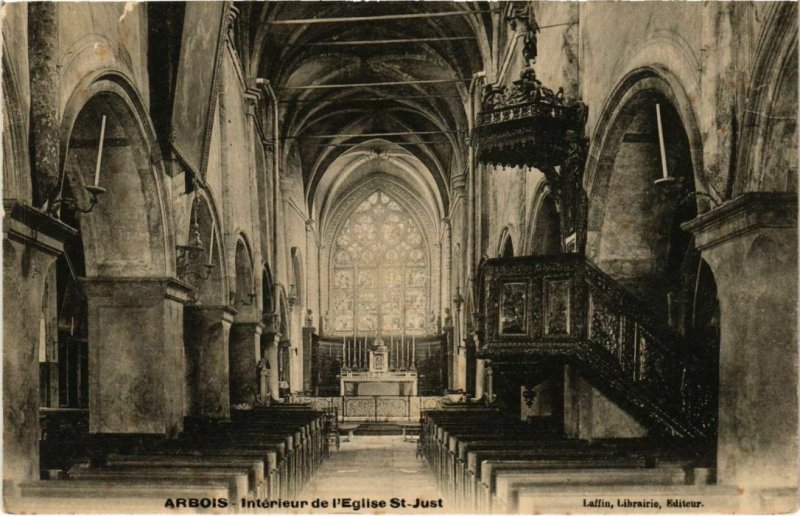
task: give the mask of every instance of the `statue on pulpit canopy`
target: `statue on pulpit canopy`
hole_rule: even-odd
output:
[[[307,328],[313,327],[314,324],[313,311],[312,309],[307,309],[306,314],[305,324]]]
[[[535,64],[538,56],[538,34],[540,30],[535,14],[533,6],[528,2],[517,2],[512,4],[512,8],[506,19],[511,26],[512,30],[516,30],[518,23],[524,36],[522,52],[523,56],[529,64]]]

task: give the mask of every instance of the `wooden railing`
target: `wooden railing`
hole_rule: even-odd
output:
[[[619,395],[618,400],[647,419],[656,422],[673,434],[700,437],[710,434],[715,423],[716,383],[716,361],[702,353],[651,313],[645,304],[620,286],[617,282],[584,259],[573,253],[554,256],[489,260],[481,271],[482,334],[479,356],[502,362],[519,362],[547,355],[559,356],[576,361],[594,378]]]

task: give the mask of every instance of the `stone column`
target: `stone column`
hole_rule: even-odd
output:
[[[90,433],[148,433],[174,435],[181,430],[185,413],[184,384],[185,364],[183,344],[183,308],[190,291],[190,286],[170,278],[112,277],[92,277],[83,280],[83,287],[88,299],[89,395]]]
[[[58,4],[45,2],[33,2],[28,5],[28,24],[30,79],[31,91],[36,93],[31,95],[30,118],[30,138],[34,201],[34,206],[42,206],[48,199],[52,199],[59,185],[59,131],[60,127],[59,114],[58,29]]]
[[[291,333],[293,340],[289,349],[290,374],[289,379],[292,393],[302,393],[304,389],[304,365],[303,344],[302,340],[303,336],[301,316],[302,318],[302,308],[290,303],[290,315]],[[299,343],[297,341],[298,337],[301,339]]]
[[[769,506],[770,512],[790,511],[796,502],[798,413],[797,406],[797,237],[796,232],[797,200],[795,194],[749,193],[728,202],[684,225],[684,229],[693,233],[698,248],[714,272],[720,306],[719,433],[717,455],[718,483],[743,488],[745,496],[751,495],[749,509],[764,509],[763,500],[771,498],[770,503],[786,503],[785,507]],[[788,498],[781,499],[780,488],[789,493]]]
[[[275,332],[265,333],[262,337],[262,354],[266,359],[269,368],[268,377],[269,391],[270,397],[274,400],[280,399],[279,388],[279,377],[278,348],[280,335]]]
[[[485,374],[484,370],[485,362],[483,359],[476,359],[476,373],[475,396],[474,394],[475,399],[480,399],[484,396],[485,382]]]
[[[476,359],[475,374],[475,399],[480,399],[484,396],[485,388],[485,359]],[[480,339],[477,333],[473,333],[473,344],[477,352],[481,348]]]
[[[39,369],[38,352],[40,327],[33,322],[39,320],[45,283],[48,271],[63,250],[63,242],[67,236],[77,234],[72,228],[22,204],[6,205],[3,221],[3,457],[4,497],[15,496],[17,482],[39,478]]]
[[[456,370],[456,379],[455,388],[466,392],[467,388],[467,361],[466,348],[462,346],[458,346],[456,350],[457,355]]]
[[[261,336],[264,325],[260,322],[236,322],[231,326],[229,348],[230,390],[231,404],[254,404],[259,393],[259,380],[260,375],[257,369],[258,364],[261,359]]]
[[[306,319],[306,323],[302,330],[303,342],[302,357],[303,355],[303,391],[310,395],[313,391],[314,386],[312,381],[316,370],[316,366],[314,362],[315,357],[313,351],[313,337],[316,330],[313,325],[313,320],[311,317],[311,310],[307,310],[308,316]]]
[[[229,345],[230,329],[236,313],[231,306],[195,306],[187,307],[185,325],[186,358],[188,363],[189,414],[196,417],[224,419],[230,417]]]
[[[490,361],[485,361],[486,389],[486,394],[488,403],[493,403],[495,399],[494,387],[493,378],[493,372]]]
[[[469,331],[463,341],[463,345],[465,361],[464,370],[464,390],[474,396],[476,389],[476,373],[477,351],[476,344],[473,337],[474,333]]]
[[[454,328],[452,324],[452,319],[448,314],[445,320],[445,325],[443,329],[446,338],[447,346],[446,350],[447,372],[447,388],[452,390],[455,389],[456,381],[455,374],[456,370],[457,344],[455,341],[454,332]]]
[[[278,371],[279,383],[284,382],[287,384],[284,388],[287,394],[293,392],[292,366],[293,358],[293,348],[290,340],[280,340],[278,344],[278,363],[279,367]]]

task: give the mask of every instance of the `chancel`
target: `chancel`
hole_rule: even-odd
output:
[[[400,512],[572,513],[676,508],[722,513],[776,513],[794,510],[798,502],[797,223],[797,4],[792,2],[269,2],[14,2],[3,6],[3,493],[5,510],[16,513],[214,511],[291,508],[322,512],[357,507]]]

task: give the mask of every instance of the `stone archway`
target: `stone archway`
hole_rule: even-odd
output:
[[[510,232],[508,228],[505,228],[501,234],[500,241],[498,248],[498,256],[502,258],[512,258],[514,255],[514,249],[513,240]]]
[[[685,374],[686,389],[694,389],[692,413],[713,418],[718,390],[717,382],[719,338],[713,327],[719,325],[716,286],[707,264],[701,258],[692,235],[681,227],[709,205],[710,196],[706,193],[701,161],[702,149],[693,112],[683,90],[668,74],[648,69],[633,72],[617,88],[597,130],[593,153],[587,166],[586,183],[589,201],[586,257],[612,278],[637,296],[644,311],[674,332],[666,342],[692,366]],[[708,436],[713,438],[716,428],[707,428]]]
[[[254,405],[259,394],[259,378],[258,365],[261,358],[261,335],[264,328],[259,307],[259,295],[254,275],[254,263],[250,246],[245,235],[241,234],[236,244],[234,258],[235,279],[234,307],[237,312],[230,332],[229,351],[230,387],[231,405],[244,408]],[[268,288],[265,283],[261,288]]]
[[[181,278],[194,288],[192,303],[186,307],[184,319],[184,342],[187,364],[186,379],[189,412],[193,417],[224,418],[230,415],[229,360],[229,342],[231,326],[236,315],[231,298],[232,289],[227,284],[227,268],[225,259],[221,228],[211,195],[206,191],[198,190],[193,201],[189,217],[188,245],[202,248],[201,256],[189,260],[179,272]]]
[[[279,332],[278,309],[278,294],[269,264],[264,262],[262,269],[262,315],[261,320],[264,327],[260,339],[259,358],[259,375],[266,375],[268,384],[264,386],[260,385],[259,392],[262,402],[266,402],[267,392],[271,399],[279,399],[278,356],[278,349],[281,336]]]
[[[535,196],[531,214],[531,220],[528,241],[526,246],[528,255],[547,255],[558,254],[562,251],[561,220],[556,204],[546,187],[539,190]]]
[[[589,199],[587,257],[613,278],[646,300],[656,312],[666,316],[671,309],[675,293],[670,288],[679,280],[681,266],[694,251],[691,236],[680,228],[680,224],[694,218],[697,212],[697,201],[694,192],[697,158],[700,153],[692,137],[694,121],[684,122],[686,116],[670,84],[660,77],[644,74],[618,93],[618,103],[611,108],[613,113],[603,118],[608,125],[597,130],[602,134],[598,160],[591,160],[587,171]],[[664,172],[659,141],[658,116],[661,120],[665,150],[665,164],[669,180],[662,182]]]
[[[188,294],[187,286],[175,280],[175,250],[170,205],[162,182],[163,172],[153,131],[138,95],[121,75],[107,74],[79,86],[68,102],[64,117],[62,195],[74,195],[79,206],[87,206],[89,201],[85,185],[96,185],[106,190],[92,210],[79,218],[86,270],[83,286],[88,299],[89,383],[89,428],[93,433],[138,433],[175,434],[182,426],[184,411],[182,324],[183,306]],[[101,131],[103,135],[102,165],[96,169]]]

